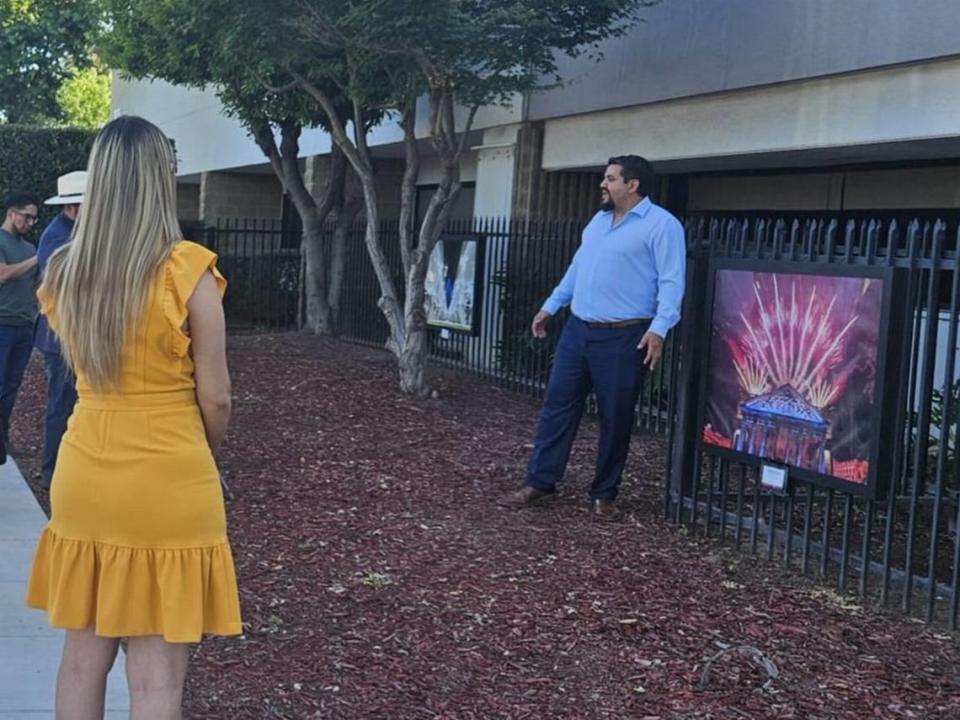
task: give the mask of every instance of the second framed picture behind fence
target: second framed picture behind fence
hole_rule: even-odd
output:
[[[442,235],[431,253],[426,279],[425,289],[426,295],[425,306],[428,325],[476,335],[479,327],[482,292],[482,276],[484,259],[482,235]]]
[[[717,260],[711,265],[710,292],[711,301],[710,344],[705,370],[701,428],[703,450],[751,463],[770,461],[790,468],[791,476],[873,498],[882,492],[892,444],[902,317],[890,307],[900,275],[892,267],[820,265],[746,260]]]

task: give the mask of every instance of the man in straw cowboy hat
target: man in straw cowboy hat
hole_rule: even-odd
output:
[[[45,411],[44,436],[40,483],[45,489],[50,487],[60,442],[77,398],[72,376],[69,372],[62,357],[59,343],[49,327],[45,315],[39,314],[34,329],[34,344],[44,357],[47,381],[47,397]],[[37,254],[39,271],[41,276],[51,255],[69,241],[82,202],[86,184],[86,172],[75,171],[59,176],[57,186],[58,194],[46,200],[44,204],[52,206],[60,206],[61,212],[47,225],[40,238]]]

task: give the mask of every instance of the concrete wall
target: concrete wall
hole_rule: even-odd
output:
[[[825,169],[817,171],[769,172],[750,174],[693,176],[688,179],[687,212],[730,211],[816,211],[914,209],[920,210],[960,208],[960,163],[954,165],[881,169]],[[528,217],[549,219],[588,218],[598,209],[599,198],[597,190],[600,178],[599,172],[543,172],[536,194],[528,208]],[[656,202],[666,202],[666,187],[662,187]],[[660,184],[666,186],[673,182],[669,176],[662,176]]]
[[[598,64],[587,58],[559,58],[559,70],[568,85],[519,99],[510,105],[483,108],[475,121],[480,130],[529,120],[548,119],[724,92],[945,58],[960,54],[960,36],[955,32],[958,16],[957,0],[765,0],[668,0],[640,12],[645,20],[626,35],[603,44],[604,60]],[[239,122],[226,116],[214,91],[175,87],[162,81],[128,81],[114,77],[111,114],[131,113],[141,115],[158,124],[177,143],[181,175],[264,163],[264,157]],[[306,130],[301,137],[301,157],[329,152],[330,138],[320,130]],[[400,143],[402,136],[395,121],[388,117],[370,136],[371,147]],[[427,136],[425,100],[418,110],[418,136]],[[944,110],[933,103],[924,112],[940,119]],[[870,105],[854,108],[862,115],[869,114]],[[913,136],[907,127],[894,136]],[[731,129],[721,118],[719,129]]]
[[[959,9],[956,0],[666,0],[639,12],[644,21],[623,36],[601,45],[605,57],[599,65],[584,58],[559,60],[560,75],[569,81],[566,87],[531,96],[528,119],[535,120],[747,88],[960,55],[960,36],[956,31]]]
[[[208,226],[216,225],[218,220],[250,219],[279,221],[282,215],[282,190],[279,182],[274,175],[246,173],[208,172],[202,174],[199,195],[199,218]]]
[[[197,183],[186,183],[180,182],[177,187],[177,215],[179,220],[183,222],[195,222],[200,220],[200,185]]]
[[[570,83],[502,106],[484,108],[477,117],[474,150],[464,165],[463,180],[476,180],[475,211],[478,215],[527,214],[537,216],[578,214],[593,203],[594,179],[566,171],[599,170],[609,155],[632,151],[650,157],[662,174],[730,170],[811,167],[896,160],[909,162],[925,158],[960,157],[960,38],[955,31],[960,8],[955,0],[666,0],[641,12],[646,22],[604,45],[605,59],[599,65],[586,58],[559,60],[560,72]],[[174,87],[165,82],[114,81],[113,113],[138,113],[152,120],[177,142],[181,176],[232,168],[267,167],[262,154],[238,122],[227,117],[213,92]],[[744,178],[696,197],[723,204],[830,206],[840,202],[832,178],[798,177],[796,188],[786,193]],[[394,119],[388,118],[371,133],[370,142],[380,160],[384,218],[398,214],[401,135]],[[266,213],[259,205],[222,199],[220,190],[211,185],[200,216]],[[896,190],[861,189],[847,177],[844,203],[897,202]],[[329,153],[330,138],[318,130],[306,130],[301,137],[301,157]],[[535,151],[525,148],[519,132],[528,120],[542,126],[543,146]],[[914,199],[943,207],[953,191],[937,187]],[[420,184],[433,183],[436,163],[425,152]],[[426,136],[426,102],[418,110],[418,136]]]
[[[723,177],[719,176],[690,178],[688,207],[691,212],[755,210],[811,210],[929,209],[960,208],[960,164],[940,167],[920,167],[896,169],[774,174]]]
[[[845,160],[849,162],[930,156],[960,156],[960,77],[960,60],[955,59],[725,93],[561,118],[545,122],[543,166],[546,170],[599,166],[608,156],[633,151],[659,163],[659,171],[711,169],[711,164],[732,167],[775,167],[787,164],[824,164]],[[792,153],[791,157],[769,158],[774,153]]]

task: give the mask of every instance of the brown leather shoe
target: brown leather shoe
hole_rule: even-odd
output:
[[[520,489],[513,492],[499,499],[496,503],[503,507],[519,508],[532,506],[540,503],[555,496],[556,490],[544,490],[528,486],[525,486]]]
[[[594,514],[595,516],[607,519],[615,517],[618,513],[618,510],[614,500],[598,499],[594,501]]]

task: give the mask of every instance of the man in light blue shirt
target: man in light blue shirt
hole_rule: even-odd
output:
[[[631,155],[610,158],[601,186],[603,206],[583,231],[582,242],[565,275],[532,321],[533,336],[546,338],[548,321],[560,309],[570,304],[572,312],[558,343],[524,487],[504,498],[500,504],[517,507],[528,506],[554,496],[556,484],[562,479],[589,391],[593,389],[599,402],[600,432],[596,474],[589,493],[597,515],[615,515],[615,502],[635,418],[635,408],[647,369],[652,370],[661,359],[665,335],[679,320],[684,289],[686,248],[683,226],[672,214],[652,203],[648,196],[655,178],[647,160]]]

